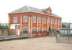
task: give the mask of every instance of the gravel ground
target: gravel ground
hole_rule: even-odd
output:
[[[55,38],[56,37],[43,37],[39,38],[33,38],[20,40],[16,40],[6,41],[1,41],[0,44],[0,50],[72,50],[72,44],[60,43],[56,43]]]

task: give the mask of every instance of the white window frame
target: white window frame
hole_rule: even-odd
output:
[[[42,17],[42,23],[45,24],[47,23],[45,22],[47,22],[45,17]]]
[[[35,23],[36,23],[37,17],[36,16],[32,16],[32,22]]]
[[[23,20],[24,22],[28,22],[29,17],[27,16],[23,16]]]
[[[41,23],[41,17],[39,16],[37,16],[37,23]]]
[[[18,17],[14,16],[13,19],[13,23],[18,23]]]

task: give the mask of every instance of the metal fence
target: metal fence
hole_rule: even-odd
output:
[[[72,43],[72,29],[61,29],[60,31],[56,33],[56,42],[61,42],[68,43]]]

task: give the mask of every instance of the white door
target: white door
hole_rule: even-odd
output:
[[[19,30],[20,25],[15,25],[16,35],[19,36],[20,36],[20,28]]]

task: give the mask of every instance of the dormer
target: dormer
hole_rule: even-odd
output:
[[[53,14],[52,13],[52,10],[50,6],[49,7],[43,10],[43,12],[49,15]]]
[[[51,7],[49,6],[46,10],[49,15],[51,15],[52,11]]]

